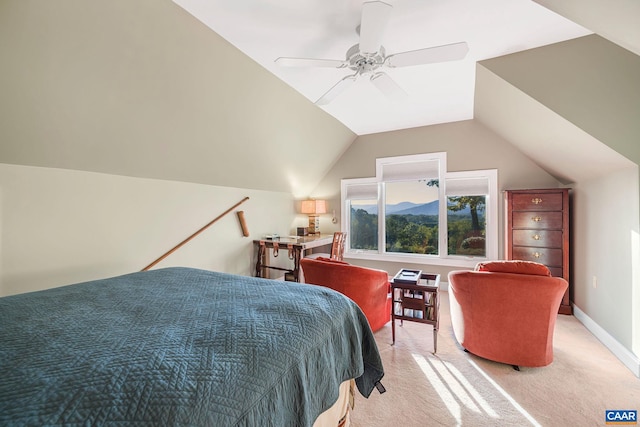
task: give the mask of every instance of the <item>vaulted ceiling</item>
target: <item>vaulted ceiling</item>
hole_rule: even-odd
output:
[[[389,16],[386,24],[378,23],[374,17],[371,31],[381,36],[382,45],[388,55],[466,41],[469,51],[463,59],[437,63],[394,68],[380,67],[408,96],[398,99],[386,96],[373,85],[366,74],[361,76],[330,103],[320,107],[359,135],[469,119],[473,118],[475,62],[590,34],[591,31],[530,0],[456,0],[450,1],[386,0],[375,4],[391,6],[381,16]],[[356,29],[363,21],[363,10],[370,11],[371,2],[359,0],[280,0],[276,1],[252,0],[238,2],[234,0],[173,0],[255,61],[313,102],[317,100],[344,77],[355,74],[349,68],[285,67],[274,61],[280,57],[312,58],[345,60],[347,50],[361,41]]]

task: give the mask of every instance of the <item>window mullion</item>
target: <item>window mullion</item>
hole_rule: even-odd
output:
[[[439,219],[438,223],[439,225],[438,234],[439,238],[438,257],[444,257],[448,256],[448,241],[447,210],[446,183],[445,175],[441,166],[439,173],[439,185],[438,190],[439,204]]]
[[[386,253],[386,206],[385,208],[386,200],[386,190],[385,183],[383,182],[378,185],[378,231],[378,252],[382,254]]]

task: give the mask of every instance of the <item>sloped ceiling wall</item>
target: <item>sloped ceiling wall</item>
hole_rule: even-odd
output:
[[[598,0],[532,0],[537,3],[587,28],[614,43],[640,56],[640,3],[636,0],[610,0],[606,1]]]
[[[122,175],[283,192],[302,197],[308,194],[355,137],[352,132],[229,44],[170,0],[119,0],[96,2],[69,0],[10,0],[0,2],[0,55],[3,64],[0,76],[0,163],[6,163],[91,171]]]
[[[501,133],[524,151],[535,157],[552,169],[566,171],[562,179],[572,181],[587,178],[581,175],[610,171],[616,156],[598,148],[588,137],[597,140],[633,162],[640,163],[640,146],[637,141],[640,130],[640,57],[597,35],[588,36],[480,62],[475,107],[476,117]],[[487,82],[489,78],[483,67],[552,112],[565,119],[582,133],[553,133],[561,123],[550,113],[543,118],[529,109],[516,107],[527,105]],[[536,126],[536,133],[527,133],[526,127]],[[562,159],[570,159],[568,163],[554,164]],[[519,135],[513,131],[519,126]]]

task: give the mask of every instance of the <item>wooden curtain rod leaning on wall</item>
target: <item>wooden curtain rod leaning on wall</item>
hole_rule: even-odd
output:
[[[215,218],[210,222],[191,235],[144,268],[140,271],[147,271],[195,237],[237,207],[249,199],[249,197],[247,196]],[[238,212],[238,216],[241,222],[241,226],[243,231],[243,236],[247,237],[249,235],[244,218],[244,211]]]

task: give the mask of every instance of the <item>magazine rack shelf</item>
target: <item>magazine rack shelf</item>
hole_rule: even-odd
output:
[[[437,350],[437,335],[439,327],[439,293],[440,275],[436,274],[423,273],[420,271],[402,269],[391,281],[392,303],[391,313],[392,327],[392,344],[395,344],[395,323],[396,319],[401,320],[401,326],[403,321],[410,321],[428,324],[433,326],[433,338],[434,354]],[[415,273],[414,278],[408,278],[412,275],[406,271]]]

